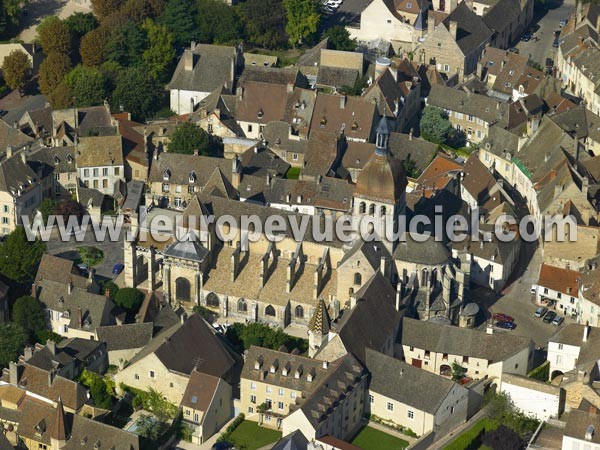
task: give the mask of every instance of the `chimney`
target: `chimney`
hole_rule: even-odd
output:
[[[191,41],[190,49],[192,52],[195,51],[196,46],[196,42],[195,41]]]
[[[56,342],[53,340],[49,339],[46,344],[47,348],[48,348],[52,355],[56,355]]]
[[[323,263],[324,262],[320,261],[316,269],[314,274],[313,289],[313,297],[314,299],[318,299],[319,293],[320,293],[323,275]]]
[[[586,325],[584,326],[583,333],[583,337],[582,341],[586,343],[589,335],[590,328],[589,323],[586,322]]]
[[[433,31],[435,27],[435,19],[432,14],[428,15],[427,24],[427,29],[429,33]]]
[[[385,256],[381,256],[380,261],[380,270],[381,274],[385,279],[387,276],[387,263],[386,258]]]
[[[340,109],[345,109],[346,101],[346,95],[340,95]]]
[[[182,325],[186,322],[187,318],[187,313],[183,312],[180,317],[180,322]]]
[[[26,346],[24,349],[24,360],[27,361],[33,356],[33,347],[30,346]]]
[[[409,140],[411,140],[412,142],[413,138],[413,128],[410,128],[409,135]]]
[[[456,40],[457,38],[457,33],[458,23],[455,21],[450,21],[449,24],[449,31],[453,39]]]
[[[16,362],[11,361],[9,364],[9,383],[13,385],[18,385],[18,373],[19,371],[18,366]]]
[[[185,71],[192,71],[194,67],[194,55],[192,51],[190,50],[185,50],[183,55],[184,63],[184,67]]]
[[[37,298],[37,285],[36,283],[32,283],[31,290],[31,297],[38,299]]]
[[[83,326],[82,310],[81,306],[78,306],[77,311],[77,323],[80,328],[84,327]]]
[[[396,294],[395,303],[396,311],[399,311],[400,309],[401,302],[402,298],[402,283],[399,282],[396,287]]]
[[[105,291],[105,296],[106,298],[110,298],[110,294],[111,292],[109,288],[106,288]]]
[[[69,295],[72,294],[73,288],[73,283],[72,279],[70,279],[67,286],[68,290],[68,293]]]
[[[52,369],[48,371],[48,386],[51,387],[52,387],[54,379],[56,374],[54,369]]]
[[[7,159],[11,158],[13,154],[13,147],[12,145],[8,145],[6,151],[6,155]]]

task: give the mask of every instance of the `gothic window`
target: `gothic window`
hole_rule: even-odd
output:
[[[218,308],[219,306],[219,299],[217,295],[214,293],[212,292],[207,295],[206,303],[207,301],[207,306],[212,307]]]
[[[365,214],[366,212],[366,206],[365,202],[361,202],[359,206],[359,213],[361,214]]]
[[[295,309],[295,317],[298,318],[304,318],[304,311],[302,306],[301,305],[297,305]]]
[[[354,284],[357,285],[361,285],[362,283],[362,275],[359,273],[355,273],[354,276]]]
[[[265,315],[270,316],[276,317],[276,312],[274,307],[272,305],[268,305],[265,309]]]
[[[237,305],[238,312],[247,312],[248,308],[246,301],[244,299],[240,299],[238,302],[238,307]]]
[[[375,205],[373,204],[372,203],[369,207],[369,215],[374,216],[375,214]]]
[[[175,282],[176,292],[176,300],[189,301],[191,297],[191,289],[189,280],[182,277],[178,277]]]
[[[385,206],[381,206],[380,211],[380,215],[383,217],[385,217],[386,213],[386,208]]]

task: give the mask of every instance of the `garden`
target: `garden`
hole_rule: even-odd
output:
[[[371,427],[365,425],[354,438],[351,443],[356,446],[364,450],[398,450],[408,448],[409,443],[406,441]]]

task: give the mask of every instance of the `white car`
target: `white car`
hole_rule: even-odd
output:
[[[340,0],[329,0],[325,3],[326,7],[336,8],[336,9],[341,5],[342,1]]]

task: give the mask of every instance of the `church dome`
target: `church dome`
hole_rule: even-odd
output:
[[[405,191],[407,183],[403,166],[400,160],[393,157],[390,153],[388,148],[389,136],[389,127],[386,118],[382,117],[377,129],[377,137],[376,150],[359,174],[357,180],[355,191],[355,195],[367,199],[392,203],[397,203],[402,197]]]

